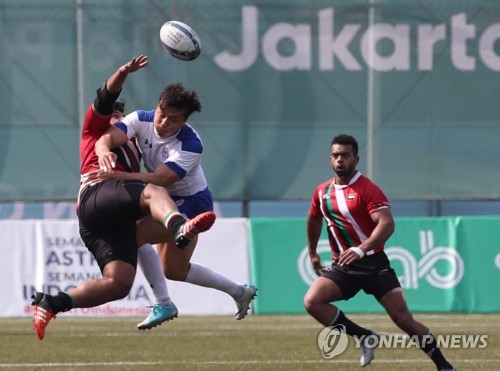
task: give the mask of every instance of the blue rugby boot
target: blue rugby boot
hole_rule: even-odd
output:
[[[174,303],[170,303],[172,304],[168,305],[155,304],[150,307],[152,311],[143,322],[139,323],[136,327],[140,330],[150,329],[159,325],[166,321],[172,320],[178,316],[178,312],[177,308]]]

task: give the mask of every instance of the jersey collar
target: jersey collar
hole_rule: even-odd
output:
[[[359,178],[362,174],[358,171],[357,172],[347,185],[341,185],[335,184],[335,177],[332,182],[332,183],[335,189],[341,190],[350,186],[359,179]]]

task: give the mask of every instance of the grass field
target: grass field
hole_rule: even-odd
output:
[[[31,318],[0,318],[0,369],[26,370],[247,370],[364,370],[358,365],[359,351],[352,342],[344,353],[331,360],[324,360],[317,346],[317,336],[322,328],[307,315],[285,316],[250,316],[239,322],[230,317],[195,317],[183,316],[150,331],[139,331],[135,328],[138,318],[84,318],[66,317],[62,314],[47,327],[46,339],[39,341],[32,330]],[[432,315],[416,314],[416,318],[431,328],[435,334],[488,334],[488,346],[483,349],[445,349],[444,353],[459,370],[500,370],[500,315]],[[376,349],[376,359],[365,370],[435,370],[432,362],[419,350],[413,347],[408,349]],[[352,319],[376,331],[392,333],[401,332],[383,315],[350,315]]]

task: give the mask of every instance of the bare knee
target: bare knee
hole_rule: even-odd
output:
[[[129,293],[131,289],[133,284],[134,276],[125,275],[124,273],[119,275],[110,275],[103,277],[107,281],[107,285],[110,299],[113,300],[117,300],[125,298]]]
[[[304,307],[306,311],[310,314],[315,313],[323,303],[314,295],[309,292],[305,294],[304,301]]]
[[[135,267],[130,264],[123,261],[118,261],[118,260],[110,263],[105,266],[103,272],[103,281],[100,285],[104,285],[109,300],[117,300],[126,297],[129,293],[133,284],[135,276]]]
[[[118,280],[113,280],[113,294],[115,297],[114,301],[115,300],[123,299],[124,298],[129,294],[132,287],[132,282],[126,282]]]
[[[334,282],[324,277],[319,277],[310,287],[304,298],[304,307],[309,314],[316,318],[315,314],[329,312],[331,311],[333,307],[330,303],[334,302],[341,299],[341,295],[340,290]]]

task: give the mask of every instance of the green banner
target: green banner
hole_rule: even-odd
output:
[[[490,217],[457,217],[453,218],[396,218],[396,231],[386,244],[386,251],[405,291],[410,310],[417,312],[500,312],[500,296],[491,292],[492,282],[500,282],[500,249],[494,242],[500,240],[500,218]],[[304,313],[303,298],[309,286],[316,277],[309,260],[304,219],[250,219],[251,261],[253,280],[259,288],[259,296],[255,303],[255,313]],[[383,312],[381,305],[372,297],[361,292],[351,300],[337,303],[341,308],[349,312]],[[325,266],[332,260],[325,229],[318,245],[318,251]]]

